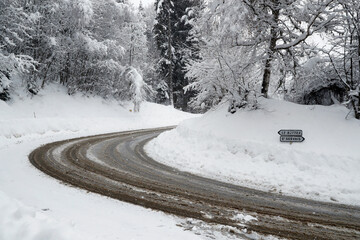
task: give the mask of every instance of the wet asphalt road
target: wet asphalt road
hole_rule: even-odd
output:
[[[155,161],[146,155],[143,149],[144,145],[162,132],[172,128],[142,130],[100,135],[68,140],[47,144],[33,151],[28,157],[34,166],[51,176],[71,185],[124,201],[184,217],[191,217],[210,223],[232,226],[242,232],[255,232],[265,235],[274,235],[280,237],[292,239],[360,239],[360,207],[313,201],[255,190],[201,177],[169,167]],[[247,221],[239,216],[239,214],[255,216],[257,220]]]

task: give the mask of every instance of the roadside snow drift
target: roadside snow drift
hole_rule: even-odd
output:
[[[77,233],[69,226],[59,223],[55,220],[48,217],[43,212],[50,210],[48,209],[37,210],[25,206],[19,202],[6,196],[6,194],[0,191],[0,239],[5,240],[46,240],[85,239],[93,239],[89,236],[85,236],[85,234],[80,235]]]
[[[328,107],[322,106],[305,106],[276,100],[260,99],[260,109],[255,111],[241,110],[234,114],[227,113],[227,106],[221,106],[200,118],[187,120],[183,122],[174,130],[164,133],[147,145],[146,150],[153,158],[182,170],[236,184],[273,192],[325,201],[330,201],[360,205],[360,121],[353,119],[344,119],[348,112],[345,107],[336,105]],[[281,129],[301,129],[306,140],[301,143],[280,143],[278,132]]]

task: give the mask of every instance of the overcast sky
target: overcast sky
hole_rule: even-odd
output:
[[[141,0],[144,6],[146,6],[150,4],[152,4],[156,1],[154,0]],[[140,2],[140,0],[130,0],[130,2],[134,4],[136,6],[138,6]]]

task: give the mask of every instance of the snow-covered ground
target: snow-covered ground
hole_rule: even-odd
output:
[[[35,135],[41,135],[51,133],[57,135],[58,132],[77,132],[80,134],[92,134],[126,130],[130,129],[147,128],[153,127],[175,125],[186,118],[193,117],[193,115],[175,110],[171,107],[146,102],[141,105],[140,113],[132,113],[133,105],[130,103],[122,105],[116,101],[105,100],[95,97],[88,98],[80,95],[70,97],[66,94],[66,90],[54,85],[52,85],[30,100],[24,96],[23,98],[17,97],[10,105],[0,100],[0,143],[6,144]]]
[[[71,97],[67,95],[65,90],[56,86],[52,86],[31,100],[19,97],[9,104],[0,101],[0,240],[78,240],[83,239],[90,240],[94,239],[103,240],[128,239],[204,239],[191,231],[187,231],[176,225],[186,220],[170,216],[166,214],[125,203],[67,186],[35,169],[28,161],[28,154],[34,149],[42,144],[63,139],[102,133],[134,129],[139,129],[177,124],[182,120],[194,116],[172,109],[174,108],[148,103],[142,105],[140,113],[130,112],[131,104],[124,106],[115,101],[105,101],[99,98],[87,98],[80,96]]]
[[[211,111],[201,117],[184,121],[174,130],[164,133],[146,146],[147,151],[153,158],[182,170],[236,184],[273,192],[319,200],[338,202],[356,205],[360,205],[360,121],[353,119],[344,119],[349,112],[345,107],[337,105],[327,107],[323,106],[304,106],[282,101],[260,99],[260,109],[255,111],[241,110],[234,114],[228,113],[226,104]],[[278,132],[281,129],[301,129],[306,140],[301,143],[280,143]]]
[[[222,234],[222,227],[209,227],[197,221],[179,218],[115,200],[67,186],[35,169],[28,161],[28,154],[39,145],[63,139],[109,132],[175,125],[184,120],[175,130],[163,134],[147,146],[147,150],[156,159],[184,170],[238,184],[265,190],[329,201],[336,201],[353,204],[360,204],[360,150],[358,146],[360,138],[360,121],[352,119],[346,120],[347,110],[340,106],[323,107],[319,106],[304,106],[273,100],[261,100],[260,109],[255,111],[242,110],[235,114],[227,113],[225,104],[197,119],[194,115],[177,111],[170,107],[147,103],[142,104],[140,113],[130,112],[131,104],[122,105],[115,101],[105,101],[100,98],[89,98],[81,96],[68,96],[65,90],[55,86],[51,86],[33,99],[17,97],[11,104],[0,102],[0,240],[48,240],[99,239],[104,240],[129,239],[207,239],[206,235],[218,239],[226,239],[231,236]],[[305,143],[279,143],[278,130],[291,128],[304,130]]]

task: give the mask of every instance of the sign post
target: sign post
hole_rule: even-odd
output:
[[[291,142],[289,143],[296,142],[302,142],[306,139],[302,136],[303,132],[302,130],[287,129],[283,130],[285,129],[281,130],[279,130],[278,133],[280,136],[280,142]]]

